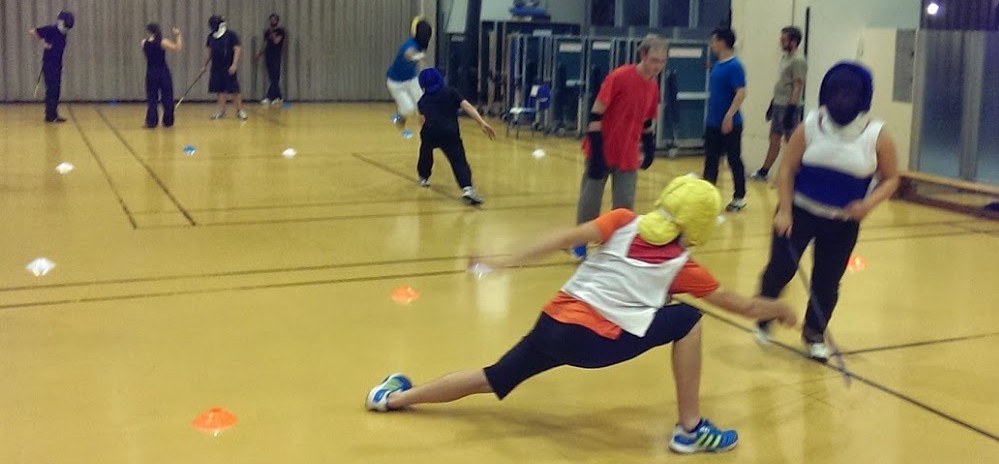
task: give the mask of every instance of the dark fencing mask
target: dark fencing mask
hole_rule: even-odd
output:
[[[432,37],[433,31],[431,24],[422,16],[418,16],[413,19],[411,27],[411,34],[421,49],[422,50],[427,50],[429,46]]]
[[[61,23],[66,29],[71,29],[74,27],[75,21],[74,15],[70,12],[64,10],[59,13],[57,17],[57,23]]]
[[[869,111],[871,107],[873,94],[873,80],[870,71],[861,64],[854,62],[840,62],[831,68],[824,77],[820,88],[819,101],[820,106],[825,106],[830,117],[840,126],[845,126],[851,123],[862,113]]]
[[[214,15],[209,18],[208,22],[211,32],[217,32],[221,26],[225,21],[222,15]]]
[[[432,95],[440,91],[444,86],[444,78],[437,68],[426,68],[419,73],[418,78],[419,85],[427,95]]]

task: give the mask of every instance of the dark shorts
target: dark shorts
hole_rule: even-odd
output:
[[[773,134],[779,134],[788,139],[802,120],[803,114],[803,108],[800,106],[790,107],[792,106],[773,105],[769,114],[770,124],[771,122],[770,132]]]
[[[488,381],[497,397],[502,399],[524,380],[547,370],[564,365],[592,369],[615,365],[631,359],[653,348],[684,338],[701,318],[701,313],[694,307],[684,304],[665,306],[657,312],[652,324],[643,338],[623,331],[616,341],[603,337],[582,326],[559,322],[543,312],[531,331],[496,363],[484,369]]]
[[[223,69],[216,69],[212,68],[210,72],[209,81],[209,92],[212,93],[232,93],[230,94],[240,93],[240,89],[237,74],[230,75],[227,68]]]

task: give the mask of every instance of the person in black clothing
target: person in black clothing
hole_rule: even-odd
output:
[[[484,201],[472,187],[471,171],[467,161],[459,127],[457,115],[460,108],[477,122],[482,130],[491,140],[495,138],[495,132],[472,105],[460,95],[456,89],[446,86],[442,74],[435,68],[427,68],[419,73],[418,82],[424,93],[418,103],[421,125],[421,143],[417,168],[421,187],[428,187],[433,165],[433,150],[438,147],[445,153],[451,165],[455,178],[462,190],[462,199],[469,205],[481,205]]]
[[[73,14],[68,11],[62,11],[58,14],[56,24],[31,29],[30,34],[41,42],[45,50],[43,54],[42,74],[44,75],[46,90],[45,122],[60,123],[67,121],[58,115],[57,107],[60,99],[62,74],[62,62],[67,40],[67,32],[74,27],[75,20]]]
[[[271,14],[269,18],[269,27],[264,32],[264,46],[258,53],[254,59],[258,60],[262,57],[266,57],[266,65],[269,81],[269,86],[266,97],[260,104],[269,104],[280,105],[283,99],[279,86],[280,82],[282,53],[286,36],[285,30],[279,26],[280,17],[276,14]]]
[[[217,100],[218,110],[212,115],[212,119],[222,119],[225,115],[225,108],[228,95],[232,95],[238,118],[245,121],[248,117],[247,113],[243,110],[237,73],[240,58],[243,54],[240,39],[236,33],[227,29],[227,25],[224,18],[219,15],[214,15],[208,21],[211,31],[206,40],[206,55],[203,69],[207,70],[211,64],[209,79],[209,93],[217,93]]]
[[[146,85],[148,108],[145,123],[146,128],[155,128],[159,121],[157,102],[163,104],[163,127],[171,127],[174,123],[173,83],[171,74],[166,62],[166,50],[175,51],[181,51],[183,44],[181,32],[176,26],[172,30],[175,40],[165,39],[159,25],[155,23],[149,23],[146,27],[148,37],[142,41],[142,48],[147,60]]]

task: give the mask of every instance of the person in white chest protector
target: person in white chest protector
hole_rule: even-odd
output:
[[[575,227],[557,232],[508,257],[476,260],[475,267],[496,270],[522,265],[565,248],[591,241],[602,243],[544,307],[533,329],[492,366],[455,372],[418,386],[403,374],[392,374],[370,391],[364,403],[369,410],[386,412],[426,403],[448,403],[471,395],[491,393],[502,400],[522,382],[547,370],[567,365],[593,370],[625,362],[659,346],[672,344],[672,367],[676,389],[678,420],[667,446],[677,453],[718,452],[734,449],[740,439],[736,431],[719,428],[700,415],[699,386],[701,367],[701,313],[691,305],[672,302],[671,294],[689,294],[731,312],[755,319],[774,319],[792,327],[796,319],[787,304],[767,298],[745,298],[722,288],[710,273],[691,259],[687,248],[707,243],[716,227],[723,203],[719,191],[707,181],[687,176],[674,179],[660,194],[653,211],[641,216],[621,207]],[[650,399],[642,397],[635,400],[646,404]]]
[[[811,358],[825,363],[832,354],[825,342],[824,332],[838,301],[840,283],[857,240],[860,224],[874,208],[893,194],[899,183],[896,147],[883,122],[869,117],[873,92],[873,82],[870,72],[859,63],[842,62],[830,69],[821,83],[818,110],[812,111],[791,136],[777,178],[779,205],[773,221],[773,234],[769,261],[761,277],[760,296],[776,298],[795,274],[803,251],[814,241],[810,299],[814,297],[806,313],[802,336]],[[770,321],[760,321],[757,336],[762,340],[769,340]]]

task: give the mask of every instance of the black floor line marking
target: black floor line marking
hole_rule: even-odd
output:
[[[430,277],[463,274],[466,270],[449,270],[443,271],[350,278],[320,280],[275,284],[244,286],[238,286],[210,289],[168,292],[156,292],[140,294],[84,298],[0,306],[0,310],[7,310],[63,304],[127,300],[188,295],[218,293],[232,291],[285,288],[308,286],[388,280],[418,277]],[[999,436],[955,417],[906,395],[859,375],[855,372],[851,372],[851,377],[862,383],[916,406],[939,417],[980,434],[995,441],[999,441]],[[752,330],[726,318],[708,311],[700,310],[703,314],[750,334]],[[551,263],[525,266],[523,268],[567,267],[573,263]],[[773,344],[805,358],[803,353],[786,344],[774,340]],[[822,364],[825,368],[840,372],[837,368],[829,364]]]
[[[120,206],[125,214],[133,230],[138,228],[137,223],[109,174],[105,165],[98,155],[94,147],[78,122],[73,110],[73,105],[66,105],[68,109],[70,117],[74,125],[100,169],[108,184],[118,201]]]
[[[85,303],[140,299],[176,296],[218,293],[234,291],[243,291],[314,286],[377,281],[466,274],[466,269],[455,270],[433,271],[413,273],[330,279],[290,282],[276,284],[242,285],[205,289],[164,292],[152,292],[120,295],[79,298],[0,305],[0,311],[76,303]],[[574,266],[574,263],[547,263],[541,264],[521,266],[520,268],[541,268]]]
[[[999,234],[999,230],[981,229],[976,229],[971,227],[967,227],[965,224],[970,225],[971,222],[979,222],[977,221],[968,221],[966,222],[956,223],[955,226],[969,231],[976,232],[986,235],[995,234]]]
[[[575,206],[576,202],[568,203],[533,205],[522,205],[502,207],[495,206],[478,208],[470,206],[463,206],[459,208],[436,211],[377,214],[322,217],[315,217],[284,219],[212,222],[200,222],[198,227],[219,227],[253,225],[280,224],[287,224],[317,222],[330,222],[344,220],[371,219],[380,219],[400,217],[422,216],[426,217],[447,214],[459,214],[475,212],[497,212],[501,211],[556,208],[565,208]],[[164,225],[166,226],[143,226],[142,229],[162,229],[181,228],[181,226]],[[460,201],[456,200],[460,206]]]
[[[199,222],[199,226],[259,225],[266,224],[332,221],[349,219],[382,218],[401,216],[428,216],[440,214],[449,214],[468,210],[470,208],[461,208],[415,213],[392,213],[361,215],[329,216],[283,219],[215,222]],[[395,200],[373,200],[354,202],[349,201],[307,204],[274,205],[268,206],[196,209],[188,210],[194,212],[220,212],[290,208],[303,208],[358,204],[399,203]],[[975,234],[979,232],[963,229],[959,232],[940,233],[894,237],[859,239],[859,242],[872,242],[910,238],[916,238]],[[528,209],[538,209],[571,206],[576,206],[574,202],[570,203],[542,204],[514,206],[496,206],[480,208],[485,211],[491,210],[500,211],[523,208]],[[930,222],[925,223],[873,226],[867,229],[886,230],[941,225],[952,225],[945,222]],[[741,238],[759,238],[770,237],[769,233],[746,233]],[[501,194],[493,198],[518,198],[535,194]],[[138,215],[165,214],[170,212],[156,211],[144,211],[133,213]],[[180,228],[182,226],[143,226],[142,229]],[[415,199],[406,201],[431,202],[440,200],[432,199]],[[751,248],[732,248],[727,251],[743,251]]]
[[[422,203],[433,202],[439,202],[440,198],[409,198],[402,201],[398,200],[364,200],[354,201],[348,200],[311,203],[294,203],[278,205],[238,206],[219,208],[198,208],[188,209],[188,211],[199,213],[243,211],[262,210],[297,209],[325,207],[387,204],[398,204],[404,202]],[[516,193],[491,195],[490,198],[514,198],[533,197],[540,194],[531,192],[532,193]],[[134,211],[133,214],[141,215],[172,214],[176,211]],[[548,195],[543,193],[539,195]]]
[[[857,374],[854,370],[850,372],[851,378],[920,408],[941,418],[968,429],[993,440],[999,442],[999,436],[979,427],[978,427],[909,396]],[[728,319],[707,311],[701,310],[702,313],[752,335],[753,330]],[[770,343],[796,354],[813,363],[803,352],[776,340]],[[839,369],[832,364],[822,363],[825,368],[841,373]]]
[[[9,287],[0,287],[0,292],[25,291],[72,287],[96,285],[109,285],[131,283],[155,282],[196,278],[208,278],[246,276],[263,274],[312,271],[395,264],[401,264],[469,259],[469,256],[446,256],[441,257],[400,260],[359,262],[285,268],[261,269],[208,274],[194,274],[153,277],[147,277],[79,282],[71,282],[58,284],[35,286]],[[742,248],[729,248],[713,250],[702,250],[697,254],[704,255],[713,255],[725,253],[742,252],[757,249],[757,247],[744,247]],[[562,207],[566,205],[553,205],[550,207]],[[452,211],[461,213],[464,209]],[[210,226],[213,224],[202,224],[202,226]],[[156,227],[143,227],[147,229]]]
[[[305,272],[391,265],[428,263],[435,262],[447,262],[459,260],[468,260],[473,257],[467,254],[460,256],[452,256],[395,260],[331,264],[283,268],[261,269],[204,274],[187,274],[153,277],[147,277],[62,283],[49,285],[0,288],[0,292],[35,290],[102,285],[159,282],[188,279],[202,279],[226,277],[252,276],[257,275],[294,272]]]
[[[418,179],[410,176],[380,162],[373,160],[355,152],[350,155],[355,158],[389,173],[406,180],[416,186]],[[460,196],[449,194],[443,191],[438,187],[433,185],[428,189],[440,195],[457,201],[461,200]]]
[[[149,175],[180,212],[187,220],[191,226],[197,226],[196,222],[190,214],[179,202],[150,166],[139,156],[135,150],[126,140],[115,126],[110,121],[99,108],[94,109],[100,117],[138,163],[146,170]]]
[[[849,355],[887,351],[892,350],[941,344],[972,340],[997,336],[999,332],[992,333],[955,337],[943,339],[922,341],[881,347],[877,347],[843,352],[843,355]]]
[[[442,261],[449,261],[466,259],[470,256],[450,256],[401,260],[359,262],[286,268],[264,269],[238,271],[210,274],[194,274],[141,278],[109,280],[85,282],[76,282],[39,286],[7,287],[0,287],[0,293],[5,292],[92,285],[104,285],[128,283],[153,282],[194,278],[208,278],[242,276],[275,273],[311,271],[357,267]],[[757,249],[759,247],[742,247],[740,248],[708,249],[699,251],[698,255],[715,255],[725,253],[743,252]],[[447,212],[454,213],[459,213],[467,210],[463,208]],[[544,207],[563,207],[567,205],[550,205]],[[215,224],[201,224],[201,226],[212,226]],[[157,228],[155,227],[145,227],[142,229]],[[167,228],[180,226],[162,226]],[[522,207],[510,208],[517,209]]]

